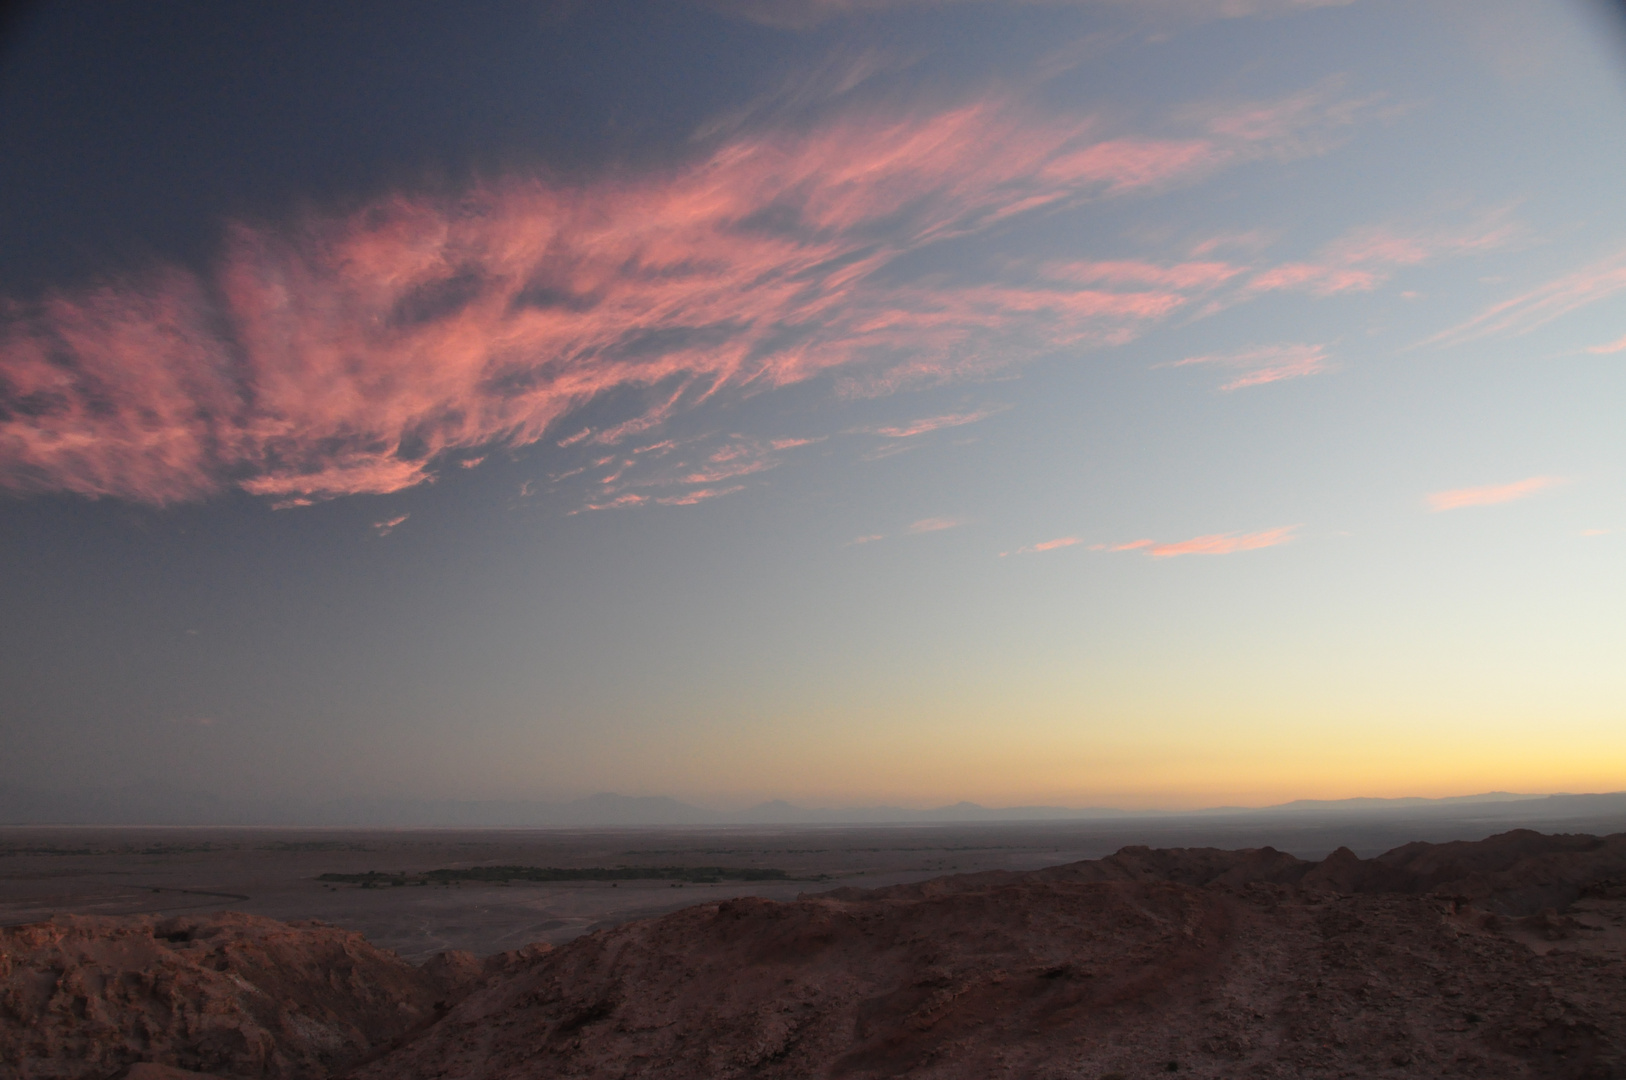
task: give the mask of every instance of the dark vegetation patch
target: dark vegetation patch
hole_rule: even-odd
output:
[[[0,857],[13,856],[84,856],[102,853],[89,848],[71,848],[52,846],[9,846],[0,848]]]
[[[724,881],[772,881],[791,880],[784,870],[770,868],[708,867],[665,866],[657,867],[570,868],[513,866],[490,866],[458,869],[438,869],[425,872],[392,874],[376,871],[361,873],[324,873],[316,879],[323,882],[355,884],[365,887],[424,885],[469,881],[491,883],[504,883],[516,881],[539,882],[665,880],[693,883],[714,883]]]

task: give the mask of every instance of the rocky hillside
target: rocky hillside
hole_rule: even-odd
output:
[[[418,1041],[358,1073],[358,1077],[556,1078],[1029,1077],[1131,1078],[1179,1072],[1200,1077],[1626,1077],[1626,907],[1607,878],[1619,864],[1624,839],[1544,838],[1524,833],[1477,845],[1416,846],[1367,862],[1343,852],[1315,865],[1272,851],[1124,851],[1110,858],[1028,874],[974,874],[870,892],[843,890],[789,904],[747,900],[708,905],[595,934],[472,996]],[[1571,911],[1519,914],[1558,891]]]
[[[60,1080],[121,1077],[135,1063],[152,1063],[227,1076],[288,1080],[318,1080],[389,1047],[442,1015],[480,973],[474,957],[453,953],[420,970],[369,944],[357,934],[319,924],[286,924],[265,918],[229,913],[176,919],[63,917],[48,923],[0,930],[0,1076]],[[136,1071],[136,1079],[159,1080],[167,1074],[151,1068]]]
[[[504,955],[480,969],[465,955],[420,972],[332,928],[276,928],[263,920],[221,921],[209,939],[167,941],[168,925],[80,921],[8,931],[0,1016],[3,1062],[25,1076],[118,1078],[120,1066],[139,1059],[242,1078],[336,1075],[358,1080],[589,1078],[1015,1077],[1125,1080],[1177,1073],[1200,1077],[1626,1078],[1626,839],[1514,833],[1471,844],[1410,845],[1368,861],[1343,850],[1316,864],[1274,851],[1124,849],[1112,857],[1034,872],[965,875],[873,891],[841,889],[787,903],[737,898],[597,932],[556,950]],[[129,1080],[178,1080],[154,1069],[129,1073]],[[278,933],[304,943],[276,954]],[[436,1008],[469,992],[437,1021]]]

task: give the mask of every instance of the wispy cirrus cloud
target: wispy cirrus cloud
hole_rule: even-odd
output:
[[[906,439],[946,428],[963,426],[978,422],[1008,409],[1008,405],[996,405],[964,413],[946,414],[924,418],[902,424],[869,429],[873,434],[892,439]]]
[[[1074,281],[1083,284],[1104,284],[1114,286],[1138,286],[1172,290],[1178,294],[1203,291],[1220,286],[1246,271],[1245,267],[1219,261],[1194,261],[1165,265],[1160,265],[1141,260],[1114,260],[1082,261],[1049,263],[1044,269],[1045,275],[1052,280]]]
[[[1258,271],[1246,284],[1250,292],[1301,291],[1320,297],[1374,290],[1387,282],[1398,268],[1409,267],[1440,259],[1475,254],[1502,248],[1523,238],[1527,231],[1505,207],[1481,215],[1461,225],[1406,228],[1395,225],[1366,226],[1351,231],[1324,246],[1313,260],[1287,263]]]
[[[824,436],[765,438],[737,433],[721,437],[710,435],[683,440],[667,439],[592,459],[586,465],[549,477],[556,484],[579,476],[592,486],[575,512],[625,508],[646,505],[671,506],[692,505],[745,490],[746,484],[728,482],[754,477],[784,465],[788,452],[825,441]],[[666,495],[659,491],[685,488]]]
[[[407,513],[393,518],[375,522],[372,527],[380,537],[387,536],[397,527],[403,523],[409,518],[411,514]]]
[[[1587,352],[1598,355],[1607,355],[1626,351],[1626,335],[1610,343],[1588,348]]]
[[[1310,263],[1299,262],[1283,264],[1260,272],[1252,277],[1248,284],[1250,290],[1256,292],[1291,290],[1304,291],[1320,297],[1325,297],[1348,292],[1372,291],[1386,280],[1385,276],[1365,269]]]
[[[1580,269],[1490,307],[1478,315],[1427,339],[1423,344],[1456,345],[1492,337],[1523,335],[1573,312],[1626,290],[1626,250],[1621,250]]]
[[[1020,555],[1041,553],[1077,545],[1083,543],[1081,538],[1074,536],[1066,536],[1029,545],[1011,551],[999,553],[1001,558],[1013,554]]]
[[[1536,476],[1509,483],[1448,490],[1430,494],[1426,499],[1431,511],[1437,512],[1468,507],[1494,505],[1522,499],[1567,482],[1564,478],[1552,476]]]
[[[597,502],[589,502],[566,513],[572,515],[587,512],[630,508],[644,505],[652,500],[648,495],[635,493],[625,493]]]
[[[1012,0],[1018,6],[1034,6],[1118,8],[1146,21],[1195,23],[1238,18],[1283,16],[1317,8],[1342,6],[1354,0]],[[833,20],[900,9],[946,7],[967,4],[972,0],[704,0],[713,9],[782,29],[809,29]]]
[[[949,530],[966,524],[966,519],[951,517],[932,517],[915,521],[903,530],[903,535],[919,535]],[[883,533],[859,535],[841,546],[846,547],[860,546],[888,539],[890,535]]]
[[[910,534],[921,534],[949,530],[966,524],[965,519],[953,517],[931,517],[915,521],[909,525],[906,532]]]
[[[1193,258],[1200,259],[1222,250],[1237,250],[1256,253],[1268,247],[1279,238],[1276,234],[1269,231],[1256,229],[1222,234],[1208,237],[1191,246],[1190,253]]]
[[[1271,155],[1283,160],[1318,155],[1348,139],[1352,126],[1372,115],[1394,114],[1397,108],[1386,103],[1382,94],[1353,99],[1342,93],[1343,78],[1335,76],[1295,93],[1265,100],[1196,103],[1180,110],[1189,119],[1202,121],[1208,131],[1218,136],[1270,147]]]
[[[736,493],[745,489],[743,485],[734,485],[726,488],[702,488],[677,495],[658,497],[654,500],[657,504],[671,506],[687,506]]]
[[[1130,262],[1023,280],[946,284],[897,273],[899,257],[946,238],[967,236],[1023,213],[1074,206],[1193,181],[1234,163],[1276,156],[1301,141],[1292,130],[1225,124],[1210,115],[1194,133],[1172,137],[1108,131],[1098,118],[1042,115],[1004,100],[981,100],[935,112],[841,115],[807,130],[735,133],[689,163],[574,185],[531,177],[478,185],[453,197],[396,195],[346,215],[313,215],[285,228],[233,225],[217,267],[207,279],[175,268],[0,309],[0,486],[13,492],[59,491],[167,505],[236,487],[285,506],[356,494],[393,492],[432,480],[443,463],[551,438],[562,446],[648,438],[673,415],[727,391],[746,395],[830,375],[844,394],[873,394],[985,374],[1049,350],[1121,344],[1180,309],[1228,268],[1175,266],[1160,274]],[[573,413],[613,393],[654,398],[636,417],[602,429],[571,424]],[[704,466],[688,482],[711,487],[735,474]],[[1312,128],[1340,109],[1330,99],[1300,118]]]
[[[1301,525],[1291,525],[1253,533],[1210,534],[1176,542],[1159,542],[1148,538],[1112,545],[1096,545],[1091,549],[1118,552],[1141,550],[1156,558],[1166,558],[1196,554],[1221,555],[1277,546],[1291,541]]]
[[[1190,357],[1159,366],[1176,367],[1211,365],[1236,371],[1237,375],[1220,386],[1221,391],[1231,391],[1264,384],[1323,373],[1332,370],[1334,366],[1323,344],[1300,344],[1277,345],[1226,353]]]
[[[734,435],[727,443],[706,455],[697,472],[680,473],[676,481],[682,483],[711,483],[761,472],[778,466],[783,461],[782,452],[822,442],[824,437],[764,439]],[[652,483],[664,482],[655,478]]]
[[[1438,259],[1495,251],[1526,239],[1530,230],[1513,216],[1511,207],[1501,207],[1477,215],[1467,222],[1449,226],[1433,225],[1409,228],[1397,225],[1366,226],[1352,230],[1328,245],[1324,252],[1328,260],[1338,265],[1355,266],[1414,266]]]

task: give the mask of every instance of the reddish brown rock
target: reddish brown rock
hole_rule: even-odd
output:
[[[22,1080],[83,1080],[121,1077],[132,1064],[148,1063],[224,1077],[272,1080],[315,1080],[389,1046],[443,1013],[470,983],[449,972],[425,972],[367,943],[358,934],[319,924],[286,924],[263,918],[229,913],[177,919],[64,917],[46,923],[0,930],[0,1076]],[[157,1080],[171,1075],[136,1069],[131,1080]]]
[[[335,1080],[559,1080],[647,1077],[674,1080],[919,1077],[1126,1080],[1176,1073],[1205,1078],[1391,1078],[1470,1076],[1551,1080],[1626,1080],[1626,837],[1549,836],[1517,831],[1475,844],[1412,844],[1367,861],[1344,849],[1315,864],[1272,850],[1126,848],[1111,857],[1028,873],[984,872],[871,891],[844,888],[786,903],[737,898],[597,932],[555,950],[541,944],[486,959],[447,953],[418,970],[338,929],[229,916],[182,921],[68,919],[0,934],[0,1077],[99,1079],[126,1080],[197,1080],[177,1068],[226,1080],[331,1076]]]
[[[152,1063],[138,1063],[130,1067],[123,1080],[220,1080],[212,1075]]]
[[[1511,836],[1477,849],[1415,844],[1393,859],[1361,860],[1344,851],[1317,865],[1273,851],[1125,849],[1113,857],[1027,874],[984,872],[874,891],[844,889],[790,903],[737,899],[599,932],[521,964],[469,998],[414,1043],[358,1070],[354,1080],[515,1080],[633,1076],[678,1080],[922,1077],[1143,1078],[1174,1073],[1200,1077],[1509,1077],[1593,1080],[1626,1076],[1626,902],[1606,896],[1618,840]],[[1532,881],[1591,891],[1568,910],[1511,918],[1431,888],[1474,888],[1479,899],[1512,911],[1528,902]]]

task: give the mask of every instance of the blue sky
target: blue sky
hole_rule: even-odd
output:
[[[604,789],[732,806],[758,801],[1186,806],[1326,797],[1626,787],[1622,404],[1626,358],[1626,50],[1613,9],[1571,2],[807,3],[493,4],[453,20],[439,7],[146,6],[86,19],[81,8],[43,6],[7,46],[0,174],[0,435],[5,782],[67,787],[159,781],[231,794],[566,798]]]

